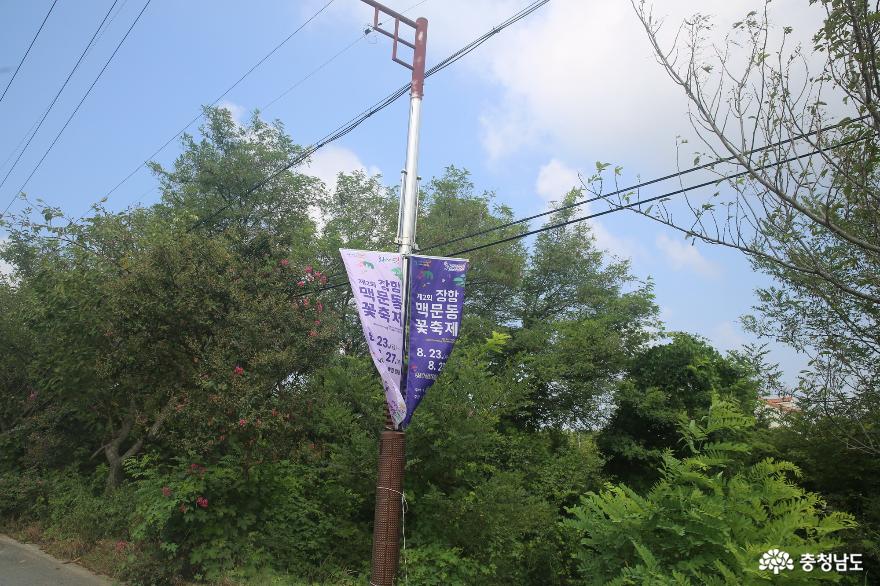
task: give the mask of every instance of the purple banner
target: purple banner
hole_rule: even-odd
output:
[[[394,253],[340,249],[354,296],[366,340],[374,363],[380,375],[392,419],[397,427],[403,422],[406,414],[406,405],[403,399],[400,386],[402,375],[403,342],[402,293],[403,261],[402,255]]]
[[[417,406],[443,369],[458,337],[463,307],[465,280],[469,262],[464,259],[419,256],[414,255],[410,257],[409,339],[407,376],[406,381],[406,416],[402,425],[408,425]]]

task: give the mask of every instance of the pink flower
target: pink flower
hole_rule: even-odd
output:
[[[239,376],[243,374],[244,372],[244,368],[239,365],[237,365],[234,369],[233,371],[235,375]]]
[[[305,283],[305,281],[302,281],[302,280],[297,283],[299,287],[304,287]]]
[[[128,545],[126,541],[122,540],[118,541],[115,546],[115,549],[117,553],[121,553],[126,549],[127,545]]]
[[[312,330],[309,332],[309,336],[312,337],[316,337],[318,336],[318,332],[316,330]]]
[[[321,320],[315,320],[314,323],[316,326],[321,324]]]
[[[273,408],[271,411],[271,415],[274,417],[276,417],[278,416],[278,412],[277,410]]]
[[[322,284],[326,284],[328,279],[327,279],[326,275],[321,275],[320,280]]]
[[[162,488],[162,492],[163,496],[167,498],[171,496],[172,492],[172,490],[167,486],[163,486]]]
[[[324,307],[323,303],[320,301],[319,300],[316,304],[316,309],[318,313],[321,313],[323,311]]]
[[[304,298],[302,303],[304,307],[309,307],[310,303],[310,302],[309,298]]]
[[[288,267],[289,265],[289,260],[287,259],[281,259],[280,261],[280,265],[283,267]]]
[[[34,401],[37,397],[37,392],[35,391],[31,391],[28,397],[28,401]]]
[[[239,421],[239,426],[241,427],[245,427],[247,423],[247,420],[243,418],[242,417]]]
[[[204,509],[208,508],[208,499],[202,496],[199,496],[196,500],[196,505]]]
[[[312,273],[313,271],[313,269],[312,265],[307,265],[306,270],[307,273]]]
[[[187,508],[184,504],[181,503],[178,508],[178,510],[182,513],[186,513],[188,509]]]

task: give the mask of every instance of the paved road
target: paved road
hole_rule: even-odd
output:
[[[0,586],[110,586],[112,582],[93,574],[80,566],[71,563],[67,564],[43,552],[35,546],[18,542],[4,535],[0,535]]]

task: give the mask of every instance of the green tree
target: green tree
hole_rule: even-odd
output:
[[[645,349],[633,359],[626,375],[614,392],[613,411],[598,436],[599,446],[608,459],[606,470],[618,479],[641,488],[649,486],[657,478],[657,469],[668,449],[679,455],[684,452],[679,441],[678,423],[681,417],[700,418],[706,414],[716,394],[735,401],[746,412],[754,412],[758,389],[750,371],[739,361],[723,357],[703,340],[687,334],[677,333],[671,335],[671,341]]]

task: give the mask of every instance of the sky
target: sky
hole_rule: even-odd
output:
[[[425,179],[442,174],[448,164],[469,169],[477,189],[493,192],[519,216],[543,211],[593,171],[598,160],[622,167],[622,185],[675,171],[678,136],[697,143],[687,117],[687,100],[661,69],[629,1],[554,0],[486,43],[466,58],[427,80],[423,107],[419,172]],[[230,0],[152,1],[60,139],[24,189],[32,199],[40,198],[78,217],[134,170],[134,175],[108,197],[107,206],[114,210],[158,200],[157,180],[139,165],[280,42],[323,6],[327,0],[237,2]],[[264,118],[281,120],[296,142],[309,145],[409,80],[409,71],[391,61],[389,38],[363,34],[373,10],[358,0],[336,0],[219,102],[241,120],[259,108]],[[654,280],[656,299],[668,330],[699,333],[724,352],[756,340],[740,326],[739,317],[752,312],[755,288],[769,284],[739,252],[685,241],[680,234],[632,213],[614,213],[590,222],[599,246],[630,261],[637,278]],[[7,174],[26,137],[46,109],[114,0],[59,0],[0,107],[0,180]],[[313,157],[309,171],[332,185],[337,172],[362,169],[396,185],[404,161],[408,103],[406,96]],[[118,0],[94,44],[0,191],[0,210],[12,199],[147,0]],[[390,8],[428,18],[428,62],[430,66],[527,5],[526,0],[386,0]],[[1,1],[0,6],[0,88],[4,88],[51,4],[51,0]],[[655,0],[654,13],[666,19],[666,33],[697,11],[714,16],[718,38],[749,11],[762,8],[759,0]],[[821,13],[804,0],[775,0],[770,16],[778,26],[793,25],[795,38],[806,42],[821,22]],[[771,358],[779,362],[790,385],[807,358],[771,340],[760,340],[770,344]],[[153,159],[169,166],[181,149],[175,140]],[[667,182],[641,192],[647,197],[679,187]]]

